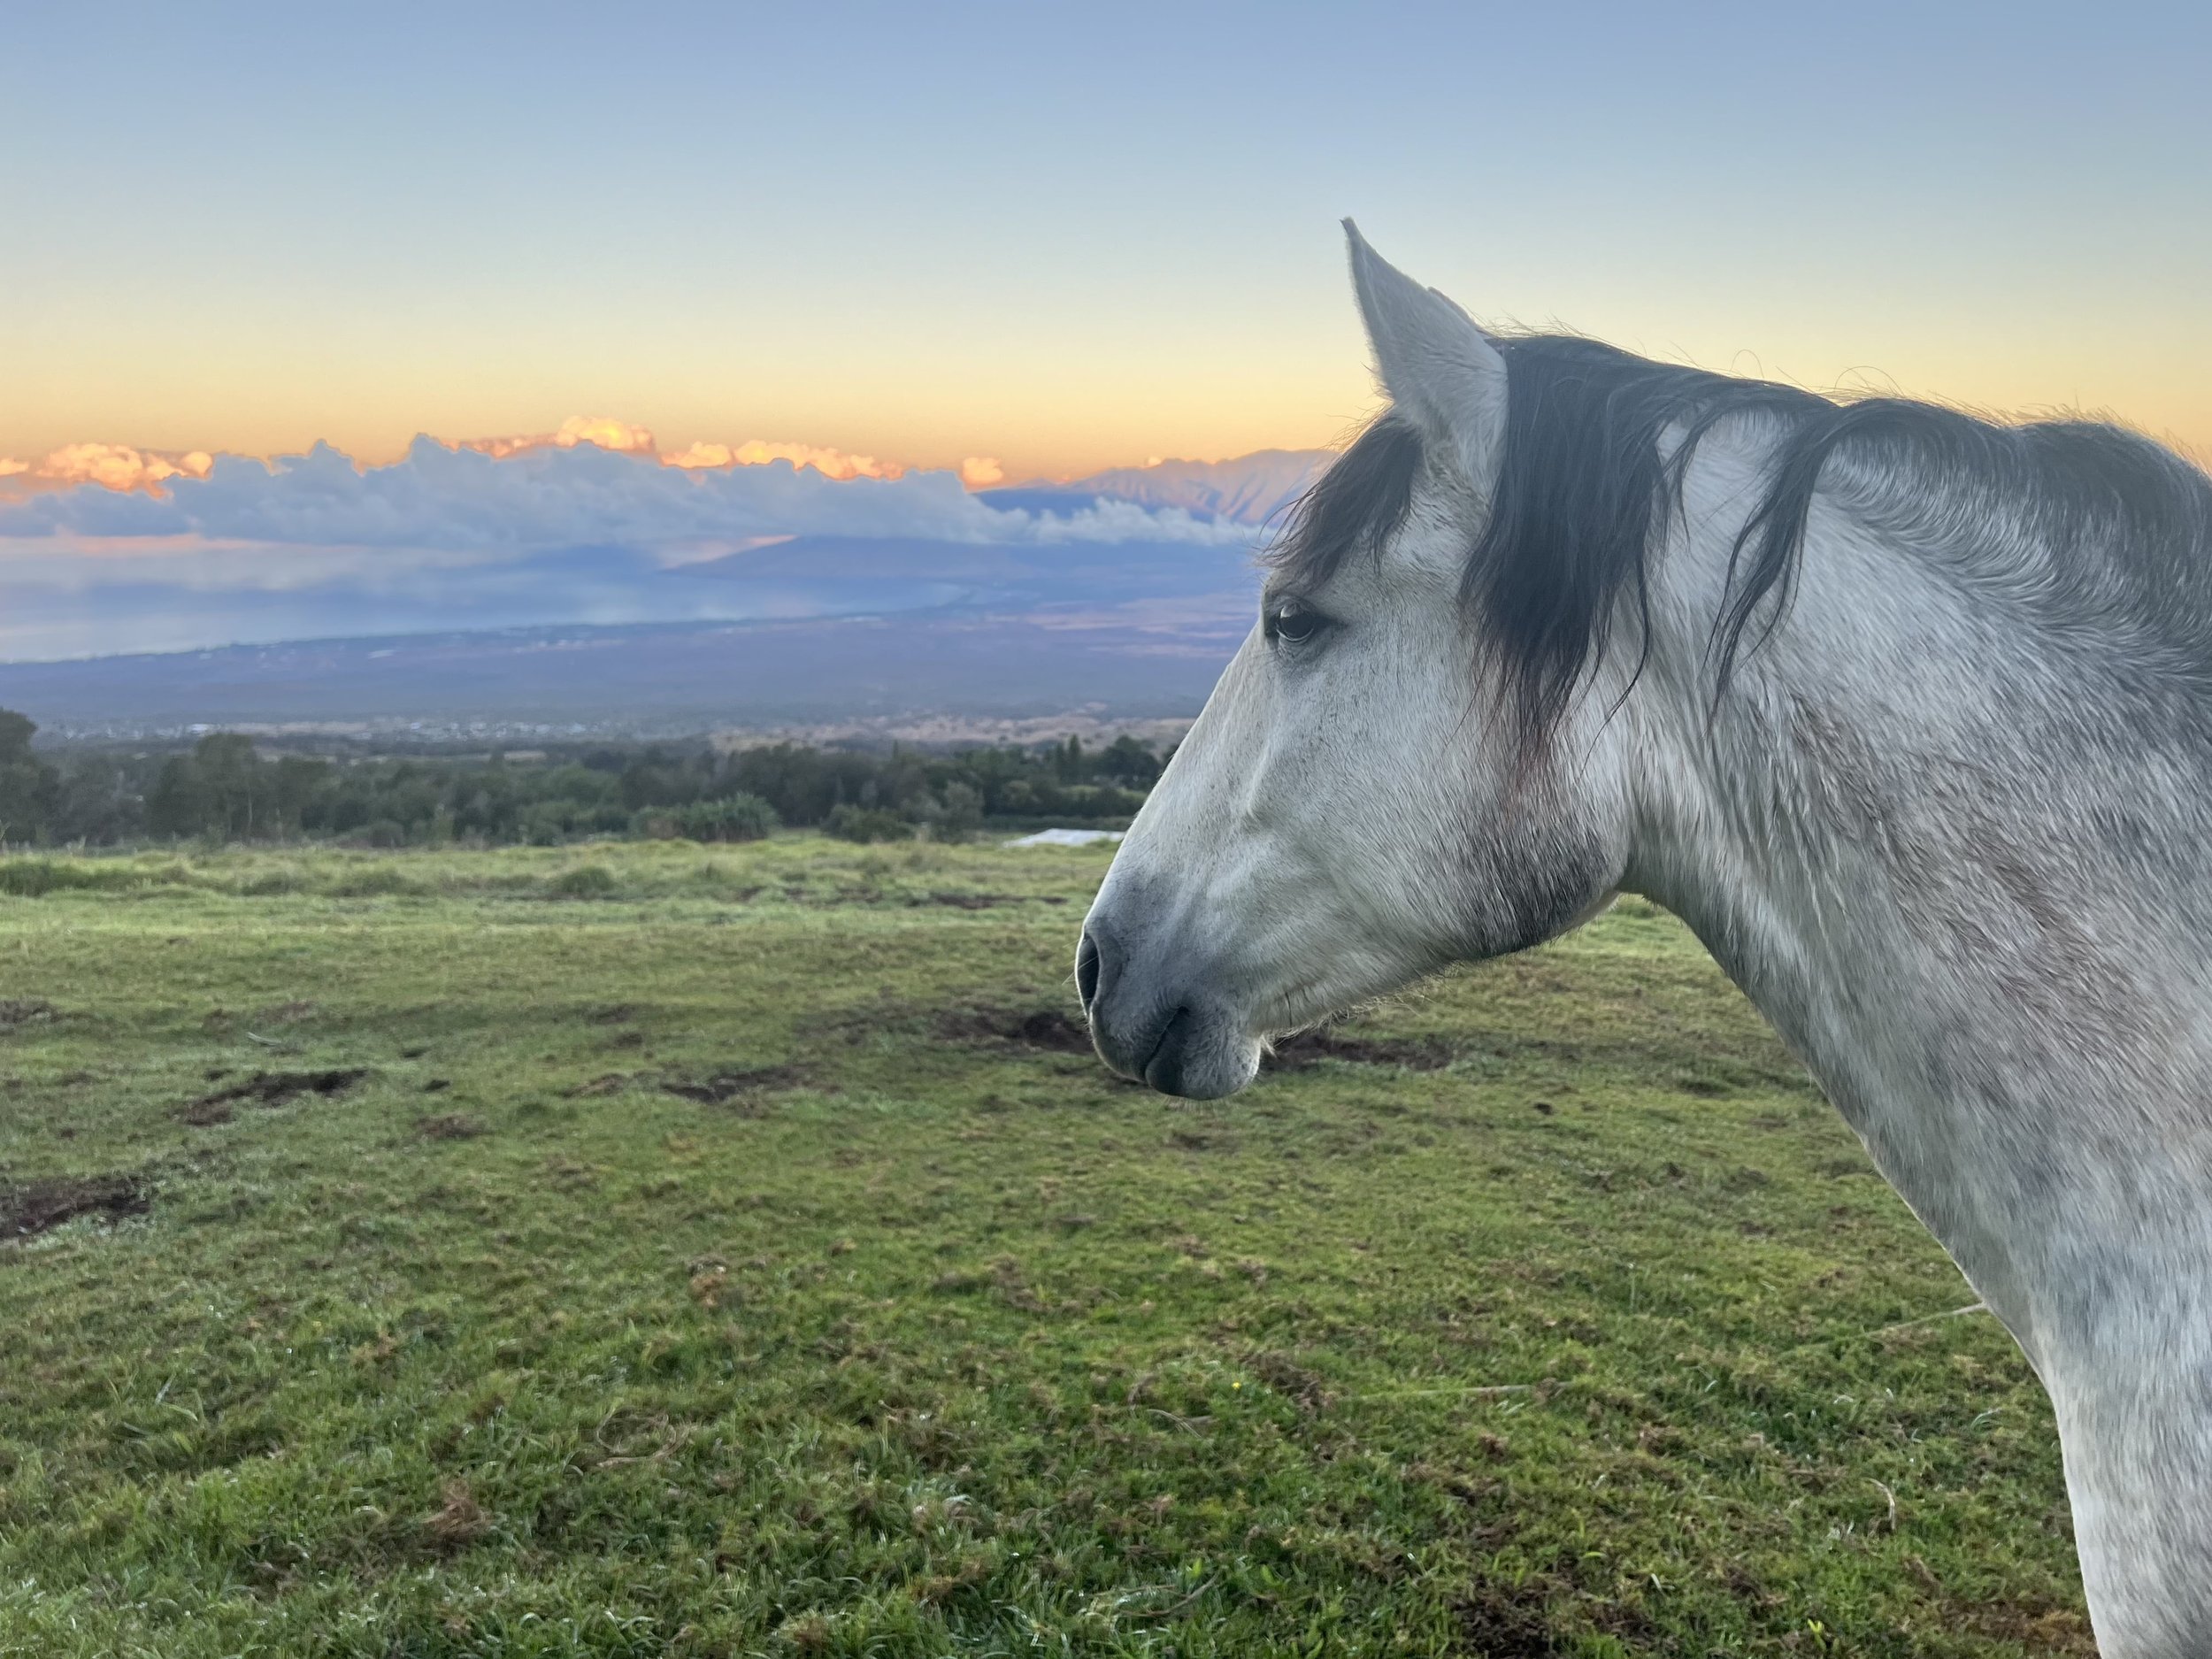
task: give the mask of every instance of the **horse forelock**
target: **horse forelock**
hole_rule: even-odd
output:
[[[1355,552],[1377,559],[1403,526],[1410,512],[1416,481],[1426,461],[1421,436],[1410,424],[1386,415],[1371,423],[1337,460],[1301,495],[1292,509],[1283,534],[1266,556],[1265,562],[1300,584],[1317,587],[1327,581]]]

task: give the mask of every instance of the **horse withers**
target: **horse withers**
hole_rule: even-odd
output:
[[[1085,923],[1076,972],[1098,1052],[1115,1071],[1179,1096],[1218,1098],[1251,1081],[1267,1041],[1445,966],[1539,944],[1632,891],[1679,914],[1806,1062],[1886,1175],[2016,1338],[2054,1401],[2093,1621],[2110,1659],[2212,1654],[2212,480],[2170,452],[2114,426],[2078,421],[2005,426],[1902,398],[1848,402],[1648,361],[1575,336],[1493,334],[1379,258],[1348,224],[1356,292],[1389,405],[1315,486],[1269,557],[1259,618],[1131,830]]]

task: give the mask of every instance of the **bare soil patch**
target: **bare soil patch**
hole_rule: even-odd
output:
[[[144,1187],[134,1178],[120,1175],[51,1178],[0,1190],[0,1240],[33,1237],[82,1216],[96,1215],[110,1219],[144,1213],[151,1207]]]
[[[1094,1048],[1084,1019],[1060,1008],[1026,1010],[984,1006],[949,1010],[936,1016],[933,1033],[940,1041],[966,1044],[1004,1045],[1040,1052],[1090,1055]],[[1263,1060],[1263,1070],[1303,1071],[1328,1060],[1425,1071],[1441,1070],[1459,1056],[1455,1046],[1439,1038],[1363,1037],[1322,1028],[1280,1040]]]
[[[0,1031],[50,1021],[59,1014],[54,1004],[45,999],[37,997],[0,998]]]
[[[1263,1070],[1291,1071],[1309,1069],[1327,1059],[1422,1071],[1441,1070],[1458,1057],[1455,1046],[1439,1038],[1365,1038],[1324,1028],[1300,1033],[1278,1041],[1263,1061]]]
[[[1248,1356],[1246,1363],[1255,1374],[1271,1389],[1293,1401],[1307,1415],[1317,1414],[1333,1403],[1333,1397],[1324,1385],[1321,1378],[1287,1356],[1271,1351],[1262,1351]]]
[[[945,892],[933,892],[908,901],[910,908],[933,906],[969,910],[979,910],[1020,903],[1022,900],[1017,895]]]
[[[440,1555],[456,1554],[491,1530],[495,1517],[478,1502],[466,1481],[457,1478],[448,1480],[443,1489],[442,1508],[424,1518],[421,1525],[430,1543]]]
[[[1459,1610],[1463,1630],[1471,1651],[1497,1659],[1551,1659],[1562,1651],[1553,1634],[1542,1589],[1532,1585],[1509,1586],[1486,1582],[1462,1602]]]
[[[179,1115],[187,1122],[200,1124],[218,1123],[228,1120],[227,1106],[234,1102],[274,1108],[304,1094],[329,1098],[347,1091],[368,1075],[366,1067],[278,1072],[258,1071],[248,1079],[204,1096],[181,1110]]]
[[[664,1080],[660,1087],[666,1093],[702,1103],[719,1105],[757,1105],[767,1094],[804,1087],[810,1080],[804,1068],[787,1064],[723,1070],[696,1081],[676,1079]]]
[[[947,1011],[935,1021],[935,1034],[943,1041],[968,1043],[1005,1044],[1038,1051],[1088,1055],[1093,1048],[1086,1024],[1062,1010],[1016,1010],[987,1007]]]
[[[480,1120],[465,1114],[449,1113],[423,1118],[417,1125],[418,1132],[423,1138],[434,1141],[459,1141],[478,1138],[489,1133],[488,1126]]]

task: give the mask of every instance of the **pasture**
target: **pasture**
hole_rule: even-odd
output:
[[[672,842],[414,855],[282,850],[0,864],[0,1654],[212,1655],[2015,1655],[2090,1653],[2049,1412],[2017,1352],[1970,1294],[1786,1054],[1676,922],[1633,900],[1558,946],[1463,973],[1296,1046],[1245,1096],[1196,1109],[1114,1082],[1083,1048],[1067,977],[1076,926],[1107,850],[849,846],[792,835],[727,849]]]

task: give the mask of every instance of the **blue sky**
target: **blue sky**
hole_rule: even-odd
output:
[[[14,338],[0,457],[87,441],[266,455],[326,437],[363,460],[391,459],[419,429],[452,439],[549,429],[587,412],[650,426],[662,442],[798,441],[938,466],[994,455],[1016,475],[1331,441],[1371,404],[1334,222],[1352,212],[1386,255],[1485,316],[1562,321],[1653,353],[1827,385],[1855,380],[2011,410],[2082,403],[2200,445],[2212,442],[2211,13],[2201,8],[1631,6],[597,7],[52,7],[12,20],[0,65],[0,294]]]

